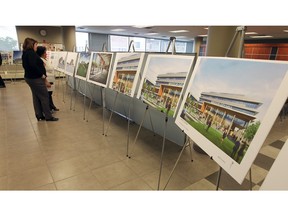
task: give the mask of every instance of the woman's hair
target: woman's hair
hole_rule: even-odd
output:
[[[27,38],[24,40],[23,47],[23,51],[25,51],[29,49],[33,49],[34,48],[34,44],[39,42],[37,42],[37,41],[31,38]]]
[[[46,51],[46,47],[42,46],[38,46],[37,49],[36,53],[41,57]]]

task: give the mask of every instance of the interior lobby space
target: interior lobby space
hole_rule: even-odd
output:
[[[208,155],[199,153],[192,148],[186,147],[173,174],[168,182],[169,176],[181,151],[182,147],[166,139],[160,175],[160,166],[163,137],[156,134],[142,127],[135,145],[133,141],[140,126],[134,122],[130,123],[129,148],[131,158],[127,157],[127,120],[121,116],[114,114],[109,125],[107,136],[103,135],[103,127],[107,128],[110,112],[96,104],[92,104],[91,110],[87,99],[84,111],[83,95],[78,94],[75,100],[75,110],[70,108],[71,90],[63,79],[57,79],[56,89],[53,95],[54,103],[61,110],[52,114],[59,118],[58,122],[37,121],[34,115],[31,92],[27,84],[22,80],[11,82],[6,80],[6,88],[0,89],[0,141],[0,190],[7,190],[133,190],[173,190],[177,191],[204,190],[216,190],[217,178],[219,171],[219,166]],[[223,171],[220,179],[219,190],[259,190],[267,174],[288,136],[287,116],[278,116],[272,128],[251,168],[252,183],[248,174],[241,185]]]

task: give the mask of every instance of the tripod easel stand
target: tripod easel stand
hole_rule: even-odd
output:
[[[168,111],[165,115],[165,121],[164,132],[163,137],[161,154],[160,163],[159,175],[158,179],[157,190],[159,190],[160,186],[161,178],[163,163],[163,158],[165,147],[166,135],[168,119]],[[145,118],[145,117],[148,111],[150,115],[149,108],[149,104],[147,104],[146,107],[142,120],[136,135],[132,148],[129,158],[131,158],[132,153],[135,145],[141,128]],[[175,42],[176,38],[174,37],[170,37],[170,40],[167,48],[166,53],[168,53],[170,46],[172,49],[172,55],[175,54]],[[150,116],[150,121],[153,132],[154,131],[152,122],[151,115]]]
[[[112,117],[112,116],[115,111],[116,102],[118,97],[119,91],[116,91],[115,99],[114,100],[110,115],[106,131],[104,134],[106,137],[109,129],[109,128]],[[131,52],[131,48],[133,48],[133,52],[135,52],[134,42],[135,41],[131,40],[129,45],[128,52]],[[131,124],[130,123],[129,118],[130,120],[130,104],[129,107],[129,114],[128,118],[125,114],[125,116],[128,120],[128,124]],[[128,147],[127,148],[127,152],[126,157],[128,154]],[[129,126],[130,125],[128,125],[128,131],[129,130]],[[104,49],[104,45],[103,43],[103,47]],[[128,136],[129,135],[129,131],[128,132]],[[123,106],[124,108],[124,103]],[[128,145],[128,143],[126,144]],[[113,77],[112,78],[113,80]],[[129,141],[129,138],[128,139]]]
[[[184,151],[186,147],[189,147],[190,151],[191,162],[193,162],[192,153],[192,146],[193,142],[190,138],[186,136],[186,140],[178,157],[171,172],[163,189],[164,190],[165,190],[177,166]]]
[[[237,27],[235,33],[231,42],[225,55],[225,57],[228,57],[229,53],[230,53],[232,48],[236,41],[237,38],[240,34],[239,48],[237,56],[239,58],[243,58],[243,50],[244,42],[245,32],[247,28],[244,26],[239,26],[241,27]],[[216,190],[220,189],[219,188],[222,171],[223,168],[221,166],[218,172],[218,175],[216,185]],[[252,190],[252,174],[251,169],[250,167],[249,172],[250,188],[248,189]]]

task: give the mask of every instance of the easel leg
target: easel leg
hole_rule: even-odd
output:
[[[189,139],[190,152],[191,163],[192,161],[193,163],[192,150],[192,144],[190,140]]]
[[[132,97],[130,100],[128,111],[128,118],[127,133],[127,144],[126,153],[126,157],[130,156],[128,155],[129,153],[129,148],[130,134],[130,117],[131,109]]]
[[[79,92],[80,84],[80,79],[78,79],[78,83],[76,87],[75,85],[75,89],[77,90],[74,90],[74,104],[73,111],[75,111],[76,102],[77,94],[78,90]],[[76,82],[75,83],[76,85]]]
[[[135,138],[133,144],[130,156],[128,157],[131,158],[132,153],[134,149],[134,147],[135,145],[139,134],[142,126],[145,119],[145,117],[149,108],[149,105],[147,105],[145,110],[144,115],[140,124]]]
[[[65,82],[62,93],[63,93],[62,96],[63,94],[63,99],[62,99],[65,104],[65,94],[69,79],[69,76],[67,76],[67,80]],[[65,80],[64,75],[62,79],[63,80]]]
[[[149,113],[149,117],[151,126],[154,136],[156,135],[153,125],[150,111]]]
[[[105,107],[105,102],[104,104],[105,100],[104,102],[105,98],[104,87],[101,87],[101,95],[102,109],[102,115],[103,129],[102,127],[103,131],[102,135],[104,135],[105,127],[105,112],[104,114],[105,110],[104,111]]]
[[[83,97],[84,95],[83,102],[83,120],[85,120],[86,114],[86,96],[87,86],[87,82],[85,82],[84,93]]]
[[[86,122],[88,122],[88,115],[90,112],[93,100],[94,90],[95,88],[92,89],[92,94],[90,88],[88,88],[90,93],[91,98],[90,99],[89,109],[88,109],[87,113]]]
[[[221,175],[222,171],[222,167],[220,167],[218,174],[216,186],[216,190],[220,189],[219,188]]]
[[[177,165],[178,165],[180,159],[184,151],[184,150],[187,146],[187,144],[190,145],[189,140],[188,142],[188,138],[183,146],[181,151],[177,159],[171,172],[168,178],[167,182],[164,187],[163,190],[165,190],[175,170]]]
[[[249,171],[249,175],[250,185],[250,189],[252,192],[252,171],[250,167]]]
[[[71,88],[70,91],[71,95],[70,100],[70,110],[72,110],[73,102],[73,95],[75,90],[73,89],[75,88]],[[75,102],[75,101],[74,100],[74,102]]]
[[[113,113],[115,109],[116,102],[119,92],[116,92],[116,95],[113,103],[113,107],[111,111],[109,119],[108,124],[106,131],[105,136],[107,136],[108,131],[112,117]]]
[[[162,146],[161,156],[160,163],[160,168],[158,181],[158,185],[157,190],[161,189],[160,188],[160,184],[162,171],[163,158],[165,146],[166,133],[168,118],[166,115],[165,119],[165,123],[164,132]]]

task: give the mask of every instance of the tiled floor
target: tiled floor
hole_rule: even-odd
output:
[[[93,105],[89,115],[89,121],[83,120],[83,101],[80,96],[76,101],[76,107],[75,111],[70,110],[69,95],[65,93],[66,102],[63,102],[62,84],[57,86],[53,96],[55,104],[61,109],[54,114],[61,119],[57,122],[37,121],[34,115],[30,90],[24,81],[18,81],[13,83],[6,82],[6,88],[0,88],[0,190],[157,190],[158,184],[162,138],[143,128],[134,149],[131,159],[126,157],[127,139],[127,122],[121,117],[114,114],[111,122],[108,136],[103,135],[102,109]],[[215,187],[219,166],[207,156],[193,150],[192,155],[195,161],[191,162],[190,151],[186,148],[166,189],[167,190],[215,190]],[[288,116],[283,120],[277,119],[261,150],[252,166],[252,182],[253,190],[258,190],[288,136]],[[160,189],[164,187],[180,152],[181,147],[167,140],[163,162]],[[240,185],[233,180],[230,176],[223,171],[220,184],[220,190],[248,190],[250,186],[249,177]],[[131,124],[131,137],[135,137],[139,125]],[[107,122],[109,115],[108,110],[105,117]]]

